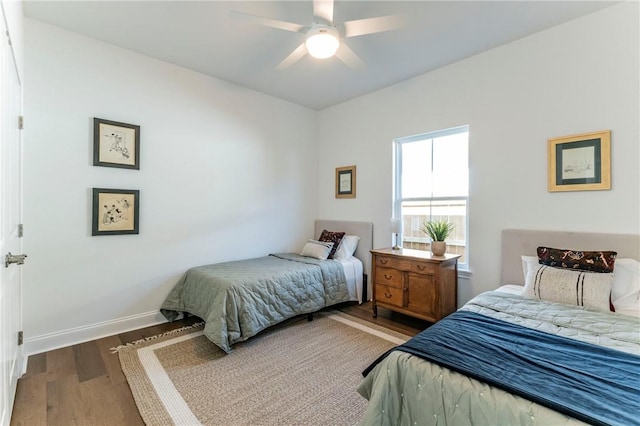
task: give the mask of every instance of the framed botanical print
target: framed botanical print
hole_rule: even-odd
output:
[[[356,198],[356,167],[354,164],[353,166],[343,167],[336,168],[336,189],[335,198]]]
[[[93,158],[93,165],[97,166],[136,169],[140,170],[140,126],[136,125],[112,121],[99,118],[94,118],[94,135]]]
[[[114,189],[100,188],[93,188],[92,217],[92,236],[105,235],[139,234],[139,190]]]
[[[548,188],[549,192],[564,191],[605,190],[611,189],[611,161],[610,157],[611,145],[610,130],[602,131],[548,139]]]

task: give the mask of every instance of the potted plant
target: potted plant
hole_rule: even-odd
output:
[[[445,220],[437,220],[435,221],[425,221],[421,230],[429,236],[431,240],[431,253],[435,256],[442,256],[446,251],[446,244],[445,240],[451,235],[456,225]]]

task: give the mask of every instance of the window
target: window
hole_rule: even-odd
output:
[[[447,240],[447,252],[461,255],[459,262],[460,268],[466,268],[468,263],[467,242],[469,169],[468,164],[468,125],[450,129],[396,139],[394,143],[395,170],[394,195],[394,217],[402,218],[402,244],[404,248],[423,250],[430,250],[430,239],[421,229],[424,222],[428,220],[439,220],[444,219],[455,224],[454,232]]]

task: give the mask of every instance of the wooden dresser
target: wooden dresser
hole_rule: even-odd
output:
[[[371,250],[373,260],[372,276],[373,300],[373,316],[377,317],[377,308],[381,307],[429,321],[434,323],[457,309],[457,261],[460,256],[448,254],[438,257],[433,257],[430,252],[424,251],[405,249],[394,250],[390,248]]]

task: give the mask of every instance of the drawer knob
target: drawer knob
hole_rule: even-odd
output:
[[[392,294],[385,291],[384,296],[387,298],[391,298],[392,296]]]
[[[385,279],[390,280],[391,280],[393,276],[392,275],[384,274]]]

